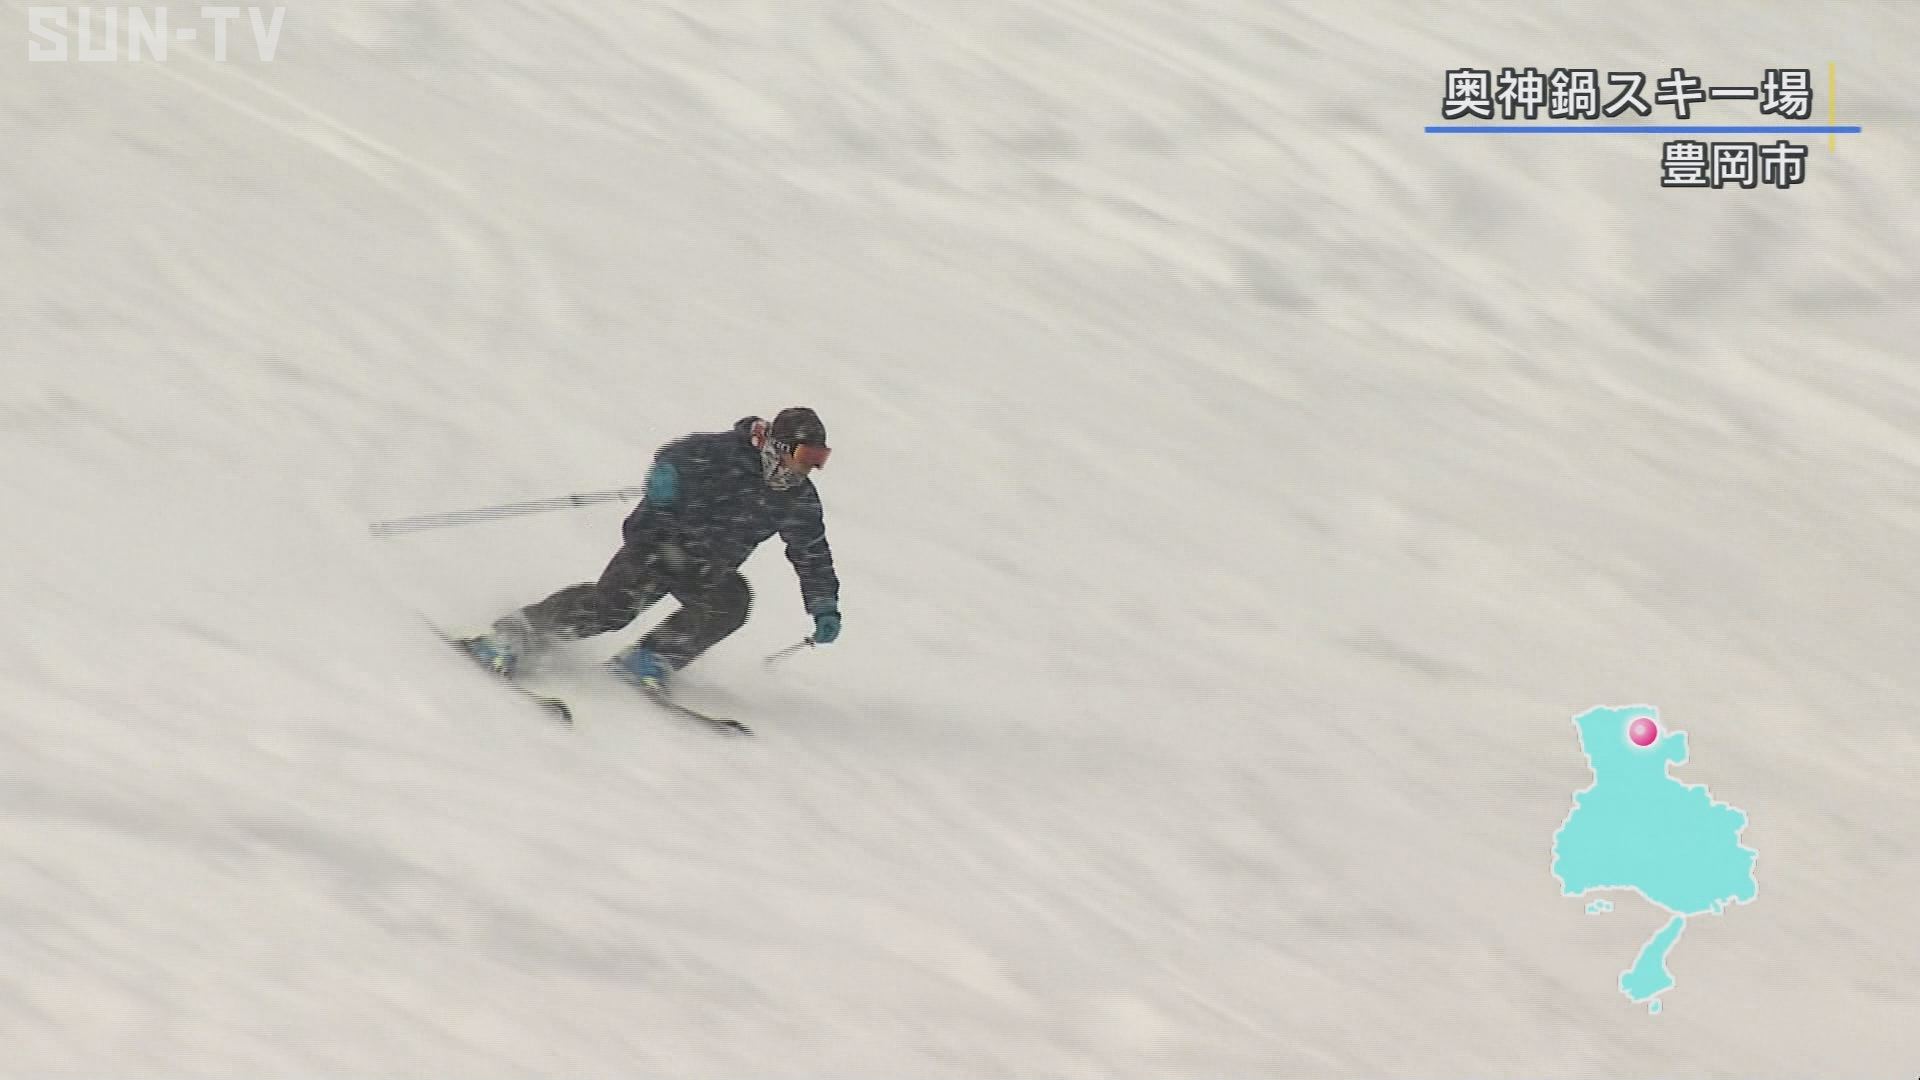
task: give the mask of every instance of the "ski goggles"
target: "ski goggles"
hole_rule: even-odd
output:
[[[773,445],[781,459],[791,456],[799,464],[815,468],[824,468],[832,451],[826,445],[804,444],[791,445],[774,441]]]

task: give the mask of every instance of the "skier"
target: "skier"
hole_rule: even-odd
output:
[[[596,582],[574,585],[497,620],[489,633],[462,642],[478,662],[509,678],[527,661],[556,644],[622,629],[665,595],[673,595],[683,606],[610,662],[614,672],[654,694],[664,693],[669,677],[738,629],[746,621],[751,603],[750,586],[738,569],[755,548],[778,532],[799,579],[803,604],[814,621],[813,642],[828,645],[840,635],[839,585],[826,537],[821,500],[808,474],[824,466],[830,453],[823,424],[813,409],[792,406],[769,422],[749,415],[724,432],[690,434],[661,448],[646,476],[643,499],[623,523],[623,544]]]

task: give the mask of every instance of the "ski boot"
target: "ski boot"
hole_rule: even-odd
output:
[[[524,659],[533,651],[532,628],[523,615],[513,613],[497,621],[489,632],[475,637],[460,639],[459,643],[482,667],[499,676],[511,680],[520,670]]]
[[[674,669],[662,656],[643,645],[637,645],[611,658],[608,663],[610,670],[621,679],[652,695],[663,697],[667,694],[667,685]]]
[[[457,643],[466,650],[473,659],[490,672],[503,678],[512,679],[516,673],[519,665],[519,655],[508,644],[489,633],[476,637],[462,639]]]

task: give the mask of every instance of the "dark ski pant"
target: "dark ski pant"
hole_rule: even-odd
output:
[[[641,645],[656,652],[674,668],[680,669],[744,625],[751,607],[751,592],[747,580],[736,570],[718,570],[691,562],[676,547],[629,543],[614,555],[597,582],[573,585],[517,612],[535,644],[579,639],[623,629],[664,596],[672,595],[682,606],[641,639]]]

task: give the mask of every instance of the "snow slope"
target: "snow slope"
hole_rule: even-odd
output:
[[[1917,1058],[1916,635],[1920,381],[1911,368],[1920,227],[1909,54],[1920,12],[1893,4],[1450,5],[1445,19],[1400,4],[1131,0],[588,3],[584,0],[301,0],[272,63],[181,46],[165,64],[27,64],[22,1],[0,1],[0,802],[0,1072],[7,1075],[1342,1076],[1906,1075]],[[757,617],[687,676],[688,694],[756,724],[752,743],[678,727],[615,695],[587,694],[578,732],[552,729],[422,634],[415,612],[467,626],[596,572],[616,543],[620,504],[378,542],[369,521],[633,484],[661,441],[797,402],[824,413],[839,451],[821,482],[845,587],[846,637],[769,675],[757,660],[809,629],[775,548],[750,562]],[[1649,702],[1690,736],[1688,779],[1750,812],[1759,901],[1689,926],[1662,1016],[1627,1004],[1614,983],[1659,916],[1628,899],[1604,919],[1557,895],[1547,845],[1586,776],[1570,718],[1594,704]],[[1814,149],[1806,185],[1783,192],[1662,192],[1657,140],[1429,138],[1447,67],[1688,68],[1719,84],[1832,60],[1858,137]]]

